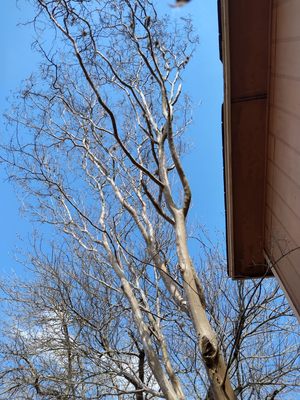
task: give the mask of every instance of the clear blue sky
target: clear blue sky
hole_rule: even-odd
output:
[[[194,121],[187,134],[188,140],[192,145],[190,153],[185,156],[184,163],[190,179],[193,193],[192,218],[197,218],[209,231],[212,238],[216,238],[216,232],[224,232],[224,217],[221,122],[222,86],[222,67],[219,61],[217,13],[217,0],[193,0],[186,6],[179,9],[172,9],[167,6],[173,0],[160,0],[161,4],[165,3],[165,10],[175,16],[191,14],[200,37],[200,43],[197,53],[186,71],[184,86],[194,100]],[[14,0],[3,0],[1,4],[0,25],[1,40],[0,45],[1,58],[0,69],[0,107],[1,115],[8,106],[6,97],[20,85],[21,81],[37,68],[38,58],[31,48],[33,35],[31,26],[17,26],[19,22],[26,21],[32,17],[32,11],[28,3],[20,0],[18,8]],[[30,237],[32,226],[19,212],[20,204],[11,185],[4,181],[6,174],[0,166],[1,199],[0,214],[1,223],[0,258],[0,269],[9,272],[18,267],[14,260],[15,248],[25,247]],[[1,118],[1,135],[7,134],[2,117]]]
[[[32,15],[30,8],[25,3],[21,6],[17,7],[17,2],[13,0],[4,0],[1,5],[0,22],[0,36],[1,34],[0,47],[1,60],[0,67],[0,105],[1,137],[8,134],[5,125],[2,115],[8,108],[7,98],[33,70],[36,66],[37,62],[37,56],[31,51],[32,33],[32,28],[28,26],[16,26],[21,22],[28,20]],[[23,247],[28,240],[31,230],[31,226],[25,218],[21,216],[19,211],[21,204],[17,198],[13,188],[9,183],[5,181],[7,175],[0,164],[1,203],[0,208],[0,218],[1,222],[0,237],[0,271],[4,270],[9,271],[13,269],[18,269],[18,264],[14,263],[14,258],[15,249]]]

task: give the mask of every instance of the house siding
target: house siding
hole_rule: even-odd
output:
[[[265,221],[265,247],[271,263],[275,264],[275,273],[279,278],[296,312],[300,316],[300,249],[296,248],[300,246],[300,23],[300,0],[274,0],[272,14],[272,38],[270,91],[269,104],[269,128],[267,174],[266,212]]]

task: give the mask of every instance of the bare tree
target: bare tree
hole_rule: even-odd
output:
[[[12,313],[13,324],[6,329],[6,339],[1,346],[2,362],[0,376],[1,385],[0,398],[22,398],[85,399],[113,398],[118,395],[125,399],[134,397],[138,400],[163,397],[145,359],[145,353],[133,322],[130,310],[121,290],[110,290],[111,277],[95,264],[95,260],[85,258],[84,268],[80,257],[71,257],[60,250],[59,256],[32,257],[32,265],[35,270],[36,282],[15,282],[15,286],[3,287],[10,310],[13,304],[17,304]],[[104,285],[100,278],[107,278]]]
[[[76,246],[71,248],[69,243],[43,255],[40,247],[30,261],[35,280],[2,285],[11,318],[0,347],[0,399],[88,399],[115,398],[144,400],[155,398],[165,398],[151,370],[137,329],[133,320],[130,306],[122,291],[116,286],[111,272],[102,266],[93,254],[88,255]],[[283,295],[272,281],[257,282],[248,281],[234,282],[227,279],[224,261],[217,251],[210,251],[203,258],[199,273],[206,287],[207,310],[211,323],[218,335],[220,346],[228,361],[228,373],[234,386],[236,395],[241,399],[269,399],[299,393],[299,366],[297,338],[299,331],[296,319],[292,315]],[[146,309],[146,305],[141,296],[139,301],[141,309],[147,313],[149,330],[163,366],[181,382],[185,396],[189,399],[210,399],[209,383],[203,368],[191,322],[187,315],[178,312],[177,306],[164,293],[163,286],[151,276],[146,276],[142,291],[134,290],[140,296],[147,292],[147,307],[155,298],[156,308]]]
[[[159,17],[151,0],[33,0],[37,13],[33,22],[39,39],[34,44],[43,57],[39,75],[29,78],[8,118],[17,128],[15,136],[6,147],[7,153],[1,157],[10,167],[10,175],[28,195],[28,208],[38,221],[52,225],[60,235],[59,241],[69,241],[69,249],[77,254],[76,273],[69,274],[67,282],[55,275],[59,300],[56,305],[52,290],[48,302],[54,310],[45,309],[45,330],[50,324],[50,341],[56,357],[62,345],[63,360],[54,365],[42,355],[39,364],[46,373],[41,380],[40,373],[30,361],[22,360],[23,381],[42,398],[99,398],[107,386],[112,396],[120,390],[137,398],[162,397],[168,399],[186,399],[188,383],[175,360],[177,335],[186,342],[191,340],[198,375],[194,379],[194,391],[202,381],[202,390],[193,398],[201,398],[203,389],[214,399],[235,399],[236,395],[230,382],[230,373],[238,362],[236,354],[241,352],[242,344],[240,337],[245,322],[235,326],[237,339],[232,344],[219,328],[220,319],[207,308],[204,294],[207,281],[199,278],[188,249],[187,220],[191,199],[191,190],[180,159],[184,146],[181,138],[189,123],[189,103],[187,97],[182,95],[181,74],[191,58],[196,40],[189,19],[172,25],[167,17]],[[100,377],[104,360],[114,379],[107,383],[107,375],[93,394],[85,378],[96,354],[101,361],[95,376]],[[75,361],[79,346],[74,338],[79,338],[86,329],[93,329],[101,350],[92,342],[85,359],[83,346],[79,361]],[[16,357],[20,360],[22,346],[30,346],[40,342],[34,329],[26,331],[27,338],[19,331],[15,331]],[[76,310],[70,292],[73,282],[77,282],[76,296],[89,296],[89,310]],[[113,308],[109,316],[115,329],[102,324],[102,307]],[[40,288],[29,304],[38,304],[39,298],[45,305]],[[81,279],[94,281],[82,291]],[[119,339],[122,331],[127,332],[128,344]],[[241,304],[240,320],[244,321],[246,306]],[[56,393],[57,375],[62,377],[60,391]],[[200,372],[199,357],[206,372],[207,378]],[[180,335],[179,323],[189,328]],[[122,390],[116,381],[118,376],[122,377]],[[239,393],[249,389],[239,383]],[[229,354],[229,364],[225,363],[224,354]],[[57,325],[62,336],[54,333]],[[84,300],[80,298],[77,303],[82,307]],[[86,342],[88,346],[92,340],[90,334]],[[82,394],[77,393],[82,384]]]
[[[227,368],[234,386],[236,395],[241,399],[254,399],[287,398],[288,393],[295,395],[299,391],[299,325],[290,308],[284,295],[276,281],[264,277],[254,280],[229,281],[225,276],[226,265],[217,248],[213,251],[210,247],[205,253],[208,265],[200,274],[205,289],[209,315],[213,326],[219,338],[222,350],[227,360]]]

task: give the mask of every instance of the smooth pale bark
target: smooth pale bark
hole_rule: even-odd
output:
[[[157,319],[151,314],[150,310],[148,310],[149,312],[148,316],[151,324],[160,343],[163,364],[170,380],[177,395],[178,400],[184,400],[185,396],[182,389],[181,384],[174,370],[170,359],[166,342],[162,333],[161,332],[160,325]]]
[[[153,247],[149,246],[149,252],[151,255],[155,265],[160,275],[163,280],[165,286],[168,291],[180,309],[186,313],[188,313],[188,310],[186,302],[179,290],[177,282],[172,278],[168,270],[166,263],[162,261],[159,255],[153,249]]]
[[[187,243],[185,219],[182,210],[174,210],[175,220],[176,241],[177,249],[177,253],[183,280],[183,285],[188,304],[190,314],[198,339],[198,347],[201,353],[203,361],[207,371],[211,386],[211,390],[215,400],[235,400],[236,398],[227,373],[226,363],[218,345],[216,335],[211,326],[206,315],[205,305],[203,301],[202,290],[200,293],[199,281],[196,276],[196,272],[190,258]]]
[[[122,288],[129,302],[132,309],[134,318],[142,340],[144,350],[147,356],[148,362],[151,369],[164,395],[167,400],[184,400],[184,397],[179,398],[171,383],[168,379],[161,365],[161,363],[154,349],[153,348],[149,330],[143,319],[143,317],[138,303],[127,280],[123,277],[121,280]]]
[[[162,338],[161,344],[162,350],[162,355],[168,376],[169,376],[177,395],[178,400],[184,400],[185,398],[184,394],[182,390],[180,382],[175,373],[169,358],[167,347],[165,342]]]
[[[109,256],[109,261],[121,283],[121,287],[130,305],[132,312],[143,346],[147,359],[150,368],[162,392],[167,400],[184,400],[184,397],[178,397],[177,392],[178,386],[173,387],[172,383],[168,378],[168,376],[162,366],[161,362],[157,353],[153,347],[149,329],[143,318],[139,303],[133,291],[131,286],[126,277],[121,266],[110,249],[106,234],[103,237],[103,245]],[[105,201],[103,196],[102,198],[103,206],[100,220],[101,226],[105,227]]]

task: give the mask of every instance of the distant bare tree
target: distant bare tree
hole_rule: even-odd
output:
[[[220,341],[222,350],[226,357],[228,372],[235,388],[235,392],[239,399],[266,399],[277,398],[288,399],[287,394],[291,392],[292,396],[300,393],[300,383],[299,374],[300,364],[299,353],[300,349],[299,338],[299,324],[277,282],[272,279],[261,278],[254,280],[248,280],[232,281],[226,278],[226,265],[218,250],[209,250],[205,252],[208,265],[200,274],[205,290],[210,319]]]
[[[144,400],[155,398],[165,398],[152,372],[125,296],[115,283],[111,274],[92,254],[88,255],[79,248],[66,247],[54,250],[48,255],[42,255],[40,247],[31,259],[35,280],[1,285],[11,317],[0,346],[0,399],[88,399],[115,398]],[[210,320],[218,335],[221,348],[228,361],[228,373],[235,388],[236,395],[241,399],[258,399],[285,398],[290,392],[294,397],[299,391],[299,346],[296,341],[299,336],[298,325],[277,285],[269,280],[260,283],[251,281],[234,282],[227,279],[224,261],[217,251],[208,251],[199,272],[206,288],[207,310]],[[164,293],[163,287],[155,277],[147,276],[142,288],[135,287],[141,309],[147,313],[149,330],[161,359],[160,363],[181,383],[187,399],[210,399],[209,384],[199,355],[191,321],[186,314],[178,312],[176,304]]]
[[[85,259],[84,264],[81,258],[64,255],[60,250],[60,256],[56,257],[39,259],[33,258],[32,262],[35,269],[36,282],[15,282],[15,286],[3,287],[10,310],[14,309],[12,316],[13,325],[6,329],[6,339],[1,346],[2,362],[0,372],[1,391],[0,399],[16,398],[45,399],[89,399],[112,398],[117,395],[125,399],[134,397],[138,400],[162,396],[145,359],[145,353],[132,319],[130,309],[121,290],[114,288],[111,277],[96,264],[94,259]]]
[[[247,300],[250,296],[241,289],[241,298],[235,306],[237,322],[233,324],[229,338],[219,325],[225,321],[228,325],[232,314],[225,315],[211,302],[205,301],[204,291],[209,299],[213,290],[205,274],[201,279],[195,268],[188,248],[187,217],[191,200],[191,190],[180,159],[184,146],[181,138],[189,123],[189,101],[182,95],[181,74],[191,58],[195,43],[191,22],[186,19],[172,25],[167,17],[159,17],[151,0],[32,0],[37,10],[33,23],[39,40],[34,44],[43,58],[39,75],[29,78],[8,118],[17,128],[14,138],[5,146],[6,154],[1,157],[10,168],[10,175],[27,194],[27,207],[38,221],[54,226],[64,249],[58,260],[49,262],[40,255],[33,262],[39,277],[34,285],[26,285],[10,295],[11,302],[16,295],[19,302],[27,307],[28,324],[19,314],[20,327],[11,332],[11,340],[3,342],[4,364],[2,375],[4,396],[16,396],[22,389],[27,397],[66,399],[89,399],[107,396],[142,399],[161,397],[169,400],[208,397],[214,399],[235,399],[236,395],[230,379],[233,370],[238,394],[248,393],[258,374],[253,375],[246,385],[238,375],[241,367],[244,371],[242,332],[247,332],[249,320]],[[11,384],[13,376],[17,378],[15,387]]]

